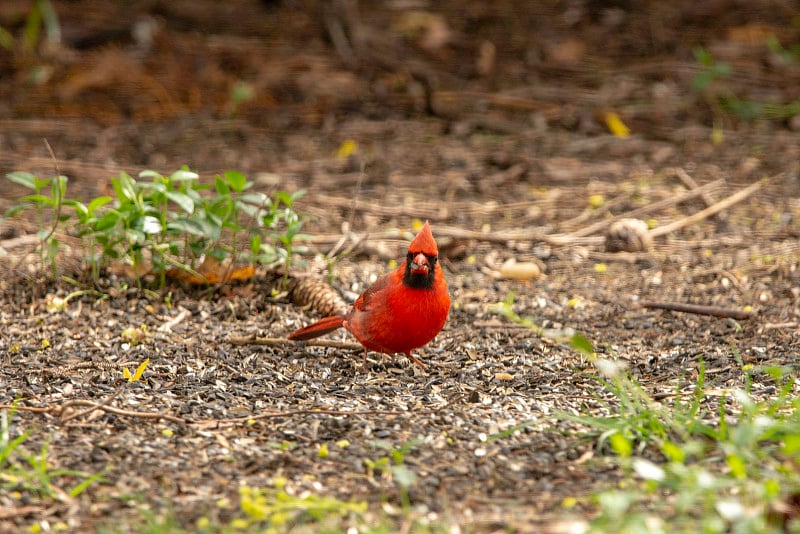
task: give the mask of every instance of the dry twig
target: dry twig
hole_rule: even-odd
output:
[[[692,191],[698,191],[702,187],[682,168],[679,167],[674,169],[675,174],[681,181],[684,185]],[[708,192],[701,192],[700,197],[707,206],[712,206],[715,202],[713,198]]]
[[[228,341],[234,345],[259,345],[277,347],[281,347],[288,344],[297,345],[299,343],[283,338],[264,338],[253,336],[229,336]],[[363,351],[363,347],[358,343],[321,339],[308,340],[303,342],[305,346],[313,346],[342,349],[345,350],[359,350]]]
[[[745,188],[701,211],[667,225],[653,229],[650,233],[654,237],[662,236],[690,225],[705,219],[746,199],[766,184],[772,178],[765,178]]]
[[[642,303],[642,307],[652,309],[659,309],[719,317],[722,318],[732,318],[738,320],[743,320],[751,318],[756,315],[754,311],[736,310],[714,306],[690,304],[691,303],[646,301]]]
[[[189,422],[185,419],[170,415],[157,412],[140,412],[122,409],[106,405],[106,403],[112,401],[116,394],[111,396],[102,403],[80,399],[76,399],[64,402],[63,404],[53,405],[46,407],[35,407],[16,405],[0,404],[0,409],[14,409],[18,411],[26,411],[34,413],[48,413],[63,414],[66,409],[78,406],[87,406],[91,408],[75,415],[68,415],[62,422],[90,413],[95,410],[100,410],[105,412],[128,417],[147,419],[161,419],[178,423],[185,424]]]
[[[684,192],[678,195],[667,198],[618,215],[606,220],[599,221],[588,226],[564,235],[574,237],[581,237],[593,234],[603,229],[618,220],[625,218],[639,218],[644,215],[650,213],[688,201],[699,196],[704,197],[708,192],[717,188],[725,181],[720,179],[700,186],[695,185],[695,189]]]
[[[118,388],[102,402],[96,405],[82,411],[70,413],[66,413],[65,410],[68,404],[62,405],[61,416],[61,423],[63,424],[70,420],[85,416],[89,414],[97,409],[101,409],[107,407],[121,392],[123,388]]]
[[[91,401],[77,399],[66,402],[62,405],[55,407],[63,411],[66,408],[74,406],[90,406],[92,411],[96,409],[117,415],[145,419],[161,419],[173,422],[184,424],[189,422],[182,418],[158,412],[142,412],[127,410],[105,405]]]

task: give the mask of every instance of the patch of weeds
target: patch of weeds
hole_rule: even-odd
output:
[[[702,47],[696,47],[693,51],[694,58],[701,70],[693,79],[692,89],[703,97],[714,115],[714,130],[711,137],[717,143],[722,141],[721,119],[724,113],[729,113],[741,120],[748,121],[759,119],[770,119],[783,120],[800,115],[800,101],[784,103],[762,101],[742,98],[734,93],[725,82],[733,72],[729,63],[716,60],[708,50]],[[772,53],[781,58],[784,63],[790,64],[797,60],[800,45],[793,46],[788,49],[783,48],[780,43],[774,36],[769,36],[765,43]]]
[[[729,63],[721,61],[716,61],[710,52],[703,47],[695,47],[692,52],[695,60],[702,70],[693,78],[692,87],[693,91],[701,92],[707,90],[714,84],[730,76],[732,69]]]
[[[367,502],[342,501],[334,497],[322,496],[307,492],[296,495],[287,490],[285,479],[279,478],[275,480],[273,488],[262,489],[245,486],[239,488],[239,504],[240,516],[231,522],[230,526],[237,530],[245,530],[255,526],[266,527],[277,532],[293,531],[302,525],[314,525],[314,528],[329,528],[347,530],[343,526],[349,518],[356,520],[367,511]]]
[[[24,57],[36,54],[41,34],[43,29],[48,44],[55,45],[59,44],[61,40],[61,34],[60,23],[55,9],[51,0],[35,0],[26,11],[22,35],[17,39],[8,29],[0,27],[0,48],[13,53],[20,54]]]
[[[233,514],[233,518],[228,520],[219,519],[214,512],[202,516],[190,525],[184,524],[177,512],[170,508],[157,512],[150,509],[140,495],[134,499],[135,515],[129,519],[117,520],[112,524],[103,524],[97,531],[105,534],[134,532],[138,534],[231,533],[308,534],[321,532],[334,533],[358,532],[364,534],[386,534],[403,531],[421,534],[454,532],[453,526],[438,518],[416,518],[411,524],[408,517],[397,518],[380,512],[374,514],[368,510],[368,503],[364,501],[343,501],[334,497],[327,497],[308,492],[296,495],[286,488],[287,479],[277,478],[272,488],[240,487],[238,508],[226,498],[219,499],[215,505],[219,510],[224,510],[226,515]]]
[[[200,183],[198,175],[184,167],[168,176],[150,170],[142,171],[137,180],[125,173],[111,179],[114,195],[97,197],[87,202],[65,198],[66,178],[41,179],[29,173],[15,172],[7,175],[7,179],[34,191],[5,214],[9,216],[25,209],[35,209],[42,247],[42,264],[49,263],[54,271],[59,242],[54,238],[56,228],[80,238],[84,250],[83,258],[94,281],[98,280],[102,268],[114,262],[125,265],[141,287],[141,276],[152,275],[163,288],[169,273],[174,273],[174,278],[195,283],[215,283],[236,278],[239,265],[287,265],[287,271],[303,222],[293,205],[304,193],[276,192],[273,197],[250,190],[254,184],[238,171],[229,171],[215,176],[213,185]],[[240,277],[252,277],[252,270],[245,269]],[[73,212],[61,214],[62,206]],[[49,222],[45,216],[47,211],[52,211]]]
[[[786,65],[792,65],[797,63],[800,58],[800,43],[795,43],[786,48],[782,45],[778,39],[774,34],[771,34],[766,37],[766,45],[770,52],[779,58],[782,63]]]
[[[615,401],[603,404],[607,415],[600,416],[560,414],[560,418],[588,425],[600,451],[607,443],[624,475],[619,488],[602,490],[592,498],[600,513],[590,526],[590,532],[639,532],[772,533],[800,531],[800,518],[796,506],[800,492],[800,401],[794,394],[794,378],[784,370],[775,368],[765,369],[766,379],[774,383],[776,394],[770,399],[756,400],[751,393],[752,369],[744,365],[745,388],[729,390],[720,400],[717,412],[702,408],[706,395],[704,365],[700,365],[692,396],[683,401],[678,392],[672,405],[657,401],[623,370],[610,362],[598,363],[603,378],[598,379],[602,387]]]
[[[52,459],[48,458],[49,450],[49,442],[45,441],[38,452],[30,454],[25,448],[25,443],[31,435],[30,429],[12,438],[11,422],[17,412],[16,403],[12,409],[0,411],[0,488],[9,496],[20,505],[26,502],[40,502],[46,500],[64,500],[68,497],[78,497],[92,484],[104,481],[105,470],[94,474],[73,470],[52,468]],[[66,484],[72,484],[65,488]]]
[[[41,242],[40,251],[40,258],[43,271],[48,265],[54,278],[57,277],[57,268],[56,257],[60,244],[55,234],[56,225],[63,219],[62,212],[67,185],[67,177],[62,175],[56,177],[41,179],[27,172],[13,172],[6,175],[8,180],[23,186],[33,191],[33,194],[21,198],[18,204],[8,210],[4,216],[11,216],[24,209],[29,208],[34,210],[38,229],[37,236]],[[45,213],[53,210],[52,222],[46,220]]]

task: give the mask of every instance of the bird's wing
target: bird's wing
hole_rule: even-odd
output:
[[[364,312],[372,310],[374,305],[378,305],[383,301],[377,296],[379,295],[391,287],[391,274],[387,274],[379,278],[368,288],[361,294],[354,304],[354,309],[360,312]]]

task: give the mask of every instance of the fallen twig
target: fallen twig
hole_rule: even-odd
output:
[[[16,404],[12,405],[6,404],[0,404],[0,409],[14,409],[18,411],[26,411],[36,413],[48,413],[63,414],[64,410],[76,406],[87,406],[91,408],[80,412],[76,415],[70,414],[62,420],[62,422],[90,413],[95,410],[100,410],[105,412],[123,416],[147,419],[162,419],[178,423],[186,424],[190,422],[182,418],[157,412],[140,412],[121,409],[106,405],[105,403],[110,402],[116,395],[116,393],[101,403],[80,399],[69,400],[61,404],[44,407],[33,407]]]
[[[229,336],[228,341],[234,345],[259,345],[276,347],[277,346],[284,346],[288,344],[295,345],[299,345],[299,343],[285,338],[265,338],[254,336]],[[302,342],[305,346],[313,346],[342,349],[347,350],[364,350],[360,344],[356,343],[341,341],[321,339],[315,339]]]
[[[765,178],[745,188],[701,211],[679,220],[664,226],[656,228],[650,231],[651,237],[658,237],[672,232],[700,221],[713,215],[745,199],[757,191],[768,182],[771,178]]]
[[[34,505],[28,505],[30,506],[13,507],[15,508],[4,507],[0,508],[0,519],[9,519],[31,515],[40,513],[44,509],[42,506]]]
[[[182,418],[157,412],[140,412],[127,410],[105,405],[91,401],[77,399],[68,401],[61,405],[55,407],[63,411],[66,408],[74,406],[91,406],[90,412],[96,409],[117,415],[146,419],[163,419],[169,421],[184,424],[189,422]]]
[[[191,316],[191,312],[187,309],[183,308],[179,314],[175,317],[166,323],[162,324],[158,329],[159,332],[170,332],[173,327],[178,325],[185,319],[190,316]]]
[[[752,311],[730,309],[714,306],[690,304],[691,303],[646,301],[641,304],[644,308],[655,309],[659,309],[719,317],[722,318],[732,318],[738,320],[745,320],[753,317],[757,314]]]
[[[471,239],[481,241],[506,244],[510,241],[539,241],[558,246],[570,245],[583,246],[598,246],[604,243],[605,237],[591,235],[619,219],[635,217],[706,194],[720,185],[723,180],[717,180],[681,194],[625,213],[608,220],[599,221],[588,226],[567,234],[547,234],[544,230],[537,228],[502,230],[496,230],[489,232],[471,230],[459,227],[437,225],[436,229],[437,235],[459,239]],[[652,237],[658,237],[675,231],[705,219],[745,199],[757,191],[773,178],[766,178],[747,187],[697,213],[649,231]],[[342,237],[338,236],[319,236],[308,241],[315,244],[328,243],[337,243]],[[397,238],[396,232],[384,238]]]
[[[724,183],[723,178],[700,186],[695,183],[695,189],[684,192],[678,195],[661,200],[618,215],[606,220],[602,220],[585,227],[564,235],[564,237],[580,237],[593,234],[607,227],[615,221],[625,218],[639,218],[643,215],[676,205],[699,196],[703,198],[707,197],[708,192],[718,187]]]
[[[796,321],[788,321],[790,322],[774,323],[768,323],[762,326],[765,330],[780,329],[789,329],[796,328],[800,327],[800,323]]]
[[[119,395],[122,389],[118,388],[102,402],[96,405],[82,411],[78,411],[71,413],[66,413],[65,410],[68,404],[62,405],[61,416],[61,423],[63,424],[69,421],[89,414],[97,409],[101,409],[106,407]]]
[[[681,181],[684,185],[692,191],[700,192],[701,186],[682,168],[679,167],[674,169],[675,174]],[[700,197],[707,206],[712,206],[715,202],[712,196],[704,191],[700,193]]]

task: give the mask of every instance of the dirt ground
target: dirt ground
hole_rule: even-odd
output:
[[[800,11],[789,1],[629,2],[625,1],[373,2],[338,1],[107,2],[56,1],[62,46],[41,46],[38,53],[0,51],[0,174],[20,169],[51,177],[53,168],[42,138],[51,143],[74,198],[108,193],[110,176],[151,168],[167,174],[185,164],[208,180],[223,169],[243,170],[261,192],[308,190],[296,208],[308,217],[303,230],[312,237],[293,268],[327,277],[326,255],[343,236],[357,247],[333,266],[334,285],[351,299],[402,255],[414,220],[431,220],[454,304],[445,330],[416,354],[430,366],[425,373],[404,358],[371,354],[368,371],[361,370],[361,354],[332,348],[235,344],[234,337],[281,337],[318,316],[274,295],[262,272],[253,282],[201,290],[175,286],[161,294],[120,288],[121,280],[109,282],[111,298],[77,298],[63,314],[46,312],[46,294],[66,295],[74,287],[45,280],[30,263],[16,261],[36,230],[31,221],[2,221],[3,275],[0,279],[0,404],[19,399],[22,407],[11,432],[33,431],[25,446],[34,452],[48,439],[51,466],[107,475],[78,497],[22,500],[5,480],[0,488],[0,532],[14,532],[38,522],[84,532],[141,522],[141,510],[172,515],[190,531],[202,516],[225,525],[236,514],[239,486],[270,487],[282,476],[290,490],[368,502],[372,516],[399,513],[401,488],[391,477],[367,468],[391,449],[410,448],[403,461],[418,477],[408,492],[415,518],[443,522],[470,532],[563,530],[565,523],[592,518],[591,493],[620,477],[606,456],[555,414],[601,412],[595,366],[561,342],[537,336],[494,313],[490,307],[515,292],[515,311],[550,329],[572,328],[590,338],[599,354],[623,362],[649,393],[669,398],[688,390],[703,359],[710,392],[742,385],[741,363],[795,367],[799,348],[800,122],[790,106],[800,97],[800,63],[790,46],[800,42]],[[680,221],[764,179],[769,180],[739,203],[655,238],[650,252],[612,254],[604,251],[604,232],[614,218],[631,212],[662,227]],[[683,302],[755,311],[743,320],[645,308],[644,301]],[[509,259],[539,262],[546,274],[534,282],[505,279],[497,274]],[[28,1],[0,5],[0,26],[21,36]],[[148,357],[151,363],[138,383],[122,380],[121,366],[133,367]],[[0,211],[27,192],[1,183]],[[150,334],[132,347],[119,334],[144,324]],[[627,138],[609,132],[610,111],[631,130]],[[358,143],[358,153],[342,159],[336,152],[348,139]],[[731,67],[729,75],[701,82],[722,61]],[[692,52],[701,45],[714,59],[704,67]],[[758,396],[771,394],[767,380],[752,389]],[[493,435],[526,422],[525,427],[493,440]],[[773,34],[784,49],[764,45]],[[577,507],[562,507],[566,497],[576,497]]]

